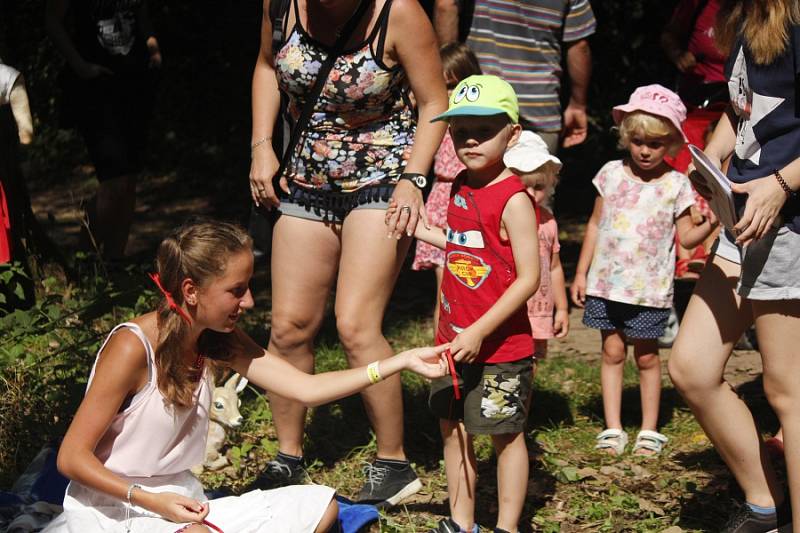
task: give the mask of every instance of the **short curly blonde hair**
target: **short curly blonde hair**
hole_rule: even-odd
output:
[[[551,161],[547,161],[536,169],[530,172],[522,172],[517,169],[512,169],[520,178],[523,183],[526,187],[532,187],[541,186],[547,189],[554,188],[558,182],[560,166]]]
[[[673,157],[679,153],[684,143],[683,136],[668,119],[641,111],[635,111],[626,115],[620,124],[618,130],[620,138],[619,147],[623,149],[629,149],[632,137],[638,134],[644,138],[650,140],[656,139],[664,141],[668,147],[668,154]]]

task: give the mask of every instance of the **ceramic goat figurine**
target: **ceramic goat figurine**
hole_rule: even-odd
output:
[[[204,463],[193,468],[192,471],[198,475],[203,469],[212,470],[217,470],[227,465],[228,461],[226,456],[219,452],[225,441],[226,428],[231,428],[239,426],[243,419],[239,410],[241,402],[238,395],[248,384],[248,380],[235,372],[223,385],[215,387],[213,391]]]

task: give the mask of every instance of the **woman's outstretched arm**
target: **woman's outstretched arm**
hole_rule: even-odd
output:
[[[281,358],[270,353],[258,345],[246,334],[237,330],[243,349],[242,353],[234,357],[231,363],[233,369],[256,385],[291,400],[297,401],[307,406],[321,405],[363,390],[372,384],[366,367],[361,367],[312,375],[302,372]],[[383,379],[403,370],[409,370],[428,378],[437,378],[447,374],[447,363],[443,355],[449,345],[441,345],[436,347],[425,347],[408,350],[378,362],[377,369]]]

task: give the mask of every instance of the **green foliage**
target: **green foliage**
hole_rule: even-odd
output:
[[[96,351],[105,334],[113,325],[134,315],[135,307],[142,307],[147,296],[139,298],[132,306],[122,302],[130,294],[116,288],[104,278],[87,279],[80,288],[55,278],[46,278],[38,283],[40,296],[33,307],[0,314],[0,329],[3,333],[0,343],[0,485],[5,485],[16,477],[43,445],[59,438],[64,432],[82,396]],[[19,272],[13,265],[0,273],[0,293],[15,290]]]

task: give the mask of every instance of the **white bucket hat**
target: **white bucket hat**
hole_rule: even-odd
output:
[[[507,150],[504,156],[503,160],[506,166],[525,173],[534,171],[547,162],[552,162],[560,169],[562,165],[561,161],[556,157],[550,154],[546,144],[542,138],[537,134],[531,131],[523,130],[517,143]]]

